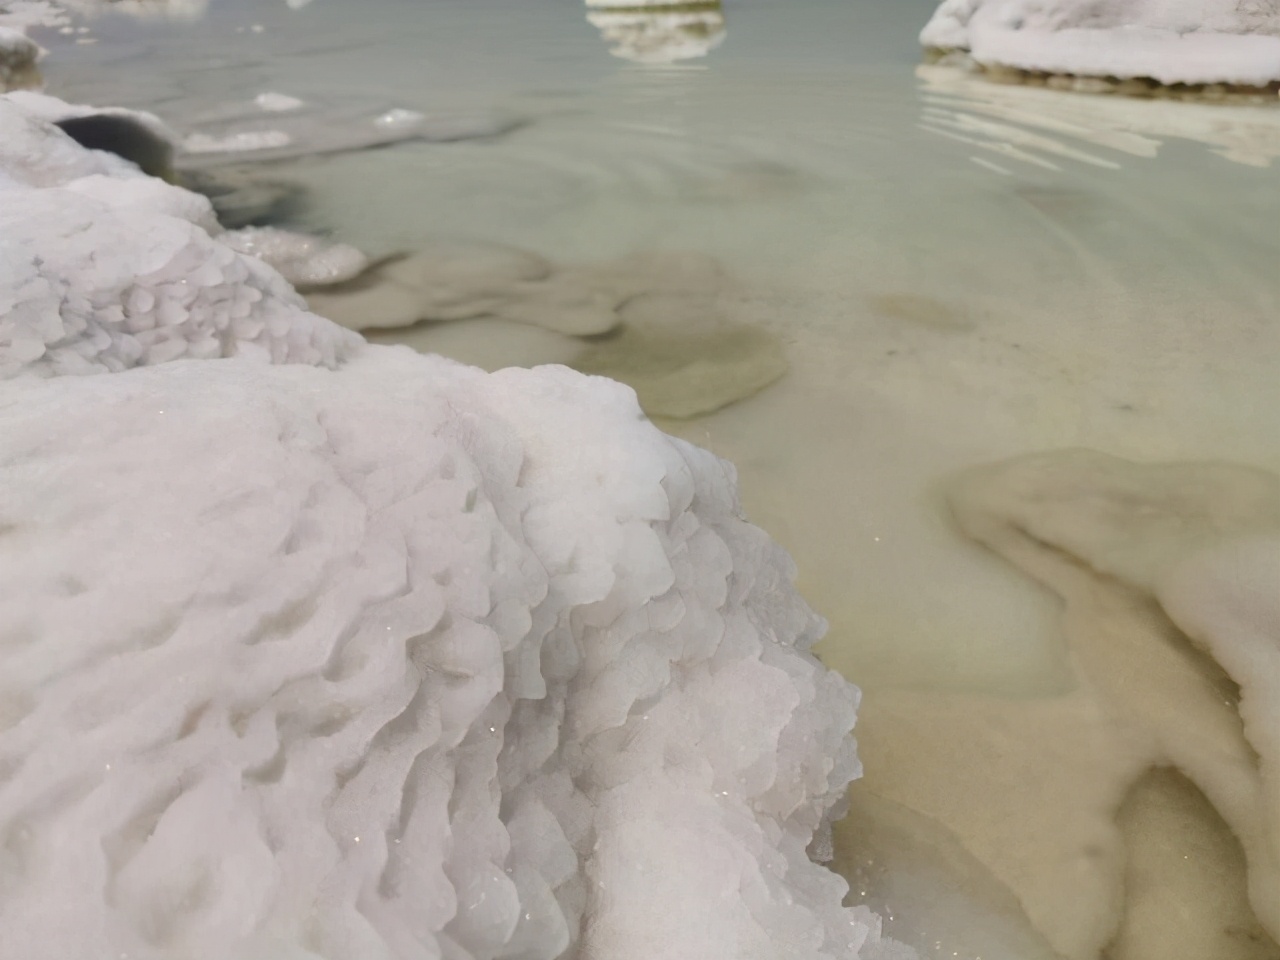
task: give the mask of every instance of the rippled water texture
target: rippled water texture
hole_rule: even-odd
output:
[[[226,133],[262,92],[302,98],[313,112],[301,135],[341,146],[358,118],[411,109],[457,137],[227,168],[217,175],[275,198],[275,222],[327,233],[383,258],[441,248],[475,250],[481,264],[504,244],[542,258],[494,294],[482,317],[377,334],[490,367],[558,361],[631,381],[660,424],[735,461],[749,514],[794,553],[806,596],[832,623],[820,654],[867,692],[858,736],[866,767],[839,847],[855,891],[885,909],[890,930],[931,956],[1135,960],[1276,960],[1276,913],[1246,899],[1246,862],[1262,884],[1269,854],[1217,763],[1256,764],[1235,717],[1239,686],[1190,645],[1142,578],[1109,574],[1108,550],[1172,557],[1168,530],[1280,529],[1280,500],[1267,479],[1280,471],[1280,234],[1280,107],[1183,105],[998,86],[918,63],[915,35],[931,11],[929,0],[745,0],[724,7],[724,33],[705,57],[643,65],[610,54],[619,41],[570,0],[319,0],[297,11],[261,0],[215,0],[200,21],[96,19],[89,34],[47,37],[49,89],[62,97],[150,108],[188,133]],[[621,318],[613,334],[556,329],[568,303]],[[1235,463],[1204,475],[1195,466],[1141,471],[1127,462]],[[1043,451],[1050,454],[954,479],[960,470]]]

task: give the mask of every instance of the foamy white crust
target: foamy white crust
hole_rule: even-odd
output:
[[[623,386],[556,367],[491,374],[400,348],[374,348],[308,312],[277,274],[173,213],[171,187],[150,196],[128,164],[81,149],[56,130],[0,100],[0,349],[7,351],[0,384],[0,618],[11,641],[0,645],[1,944],[25,960],[82,957],[377,960],[426,956],[556,958],[573,949],[610,960],[901,957],[869,912],[840,906],[847,885],[805,853],[859,767],[851,737],[857,691],[806,653],[822,626],[794,592],[787,555],[741,516],[730,466],[655,429]],[[255,354],[300,364],[191,359],[96,377],[47,376],[200,355],[212,336],[222,354]],[[114,205],[93,194],[92,177],[113,178],[124,190]]]
[[[664,11],[656,6],[651,10],[611,10],[606,6],[598,6],[586,16],[611,46],[610,53],[620,58],[643,63],[668,63],[705,56],[723,42],[726,34],[725,19],[719,9],[696,11]]]
[[[1070,0],[945,0],[920,36],[925,47],[967,50],[978,63],[1038,71],[1092,76],[1147,77],[1166,83],[1265,85],[1280,79],[1280,15],[1266,12],[1262,3],[1251,7],[1229,0],[1105,0],[1101,3]]]
[[[147,176],[118,157],[81,148],[58,129],[26,112],[32,97],[16,94],[0,98],[0,377],[113,371],[185,357],[210,358],[240,355],[285,362],[335,365],[360,339],[304,311],[302,300],[276,272],[257,259],[237,253],[209,235],[217,227],[206,200]]]
[[[218,240],[239,252],[257,257],[270,265],[293,285],[313,287],[336,284],[355,278],[369,266],[369,260],[362,252],[347,244],[336,243],[308,235],[271,227],[249,227],[217,234]]]

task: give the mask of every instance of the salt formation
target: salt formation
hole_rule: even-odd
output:
[[[302,299],[272,270],[255,258],[240,255],[208,235],[216,226],[206,200],[144,175],[114,155],[83,149],[56,128],[26,111],[31,97],[17,94],[0,99],[0,295],[5,327],[0,343],[0,377],[35,371],[44,375],[114,370],[184,357],[202,358],[253,354],[281,361],[334,364],[359,340],[302,311]]]
[[[1102,0],[1096,3],[1077,0],[945,0],[921,34],[921,44],[935,51],[964,51],[982,68],[1008,68],[1040,74],[1155,81],[1160,84],[1218,84],[1260,88],[1280,82],[1280,10],[1272,0]],[[1144,93],[1141,84],[1133,84],[1119,92]]]
[[[42,52],[40,47],[18,30],[0,25],[0,93],[13,90],[39,86],[41,82],[37,62]]]
[[[868,763],[877,762],[882,795],[940,821],[1018,898],[1033,923],[1059,954],[1072,960],[1097,960],[1124,923],[1122,944],[1145,946],[1133,954],[1108,951],[1109,957],[1192,956],[1222,960],[1263,960],[1274,956],[1280,928],[1280,737],[1280,476],[1241,466],[1212,463],[1142,466],[1081,450],[1034,455],[970,471],[952,486],[951,503],[961,529],[1049,588],[1063,600],[1063,630],[1075,668],[1074,688],[1043,698],[1008,699],[897,692],[867,699],[863,717],[874,729],[895,723],[892,750],[912,753],[915,772],[895,766],[873,739],[863,745]],[[1131,794],[1158,768],[1175,768],[1192,784],[1241,843],[1253,915],[1230,899],[1239,889],[1228,882],[1206,888],[1193,873],[1177,879],[1186,887],[1165,886],[1165,903],[1131,914],[1127,900],[1142,906],[1143,889],[1125,890],[1123,839],[1113,819]],[[1162,845],[1221,835],[1214,823],[1186,819]],[[1152,826],[1130,820],[1125,833],[1141,843]],[[977,791],[987,800],[979,810],[963,800]],[[1158,816],[1160,804],[1146,803],[1146,817]]]
[[[613,56],[640,63],[671,63],[705,56],[723,42],[726,34],[726,25],[720,1],[690,3],[656,2],[612,2],[608,0],[587,0],[589,22],[599,29]]]
[[[307,103],[287,95],[268,93],[255,97],[253,101],[184,119],[184,124],[191,129],[182,137],[182,164],[186,169],[199,170],[247,162],[277,162],[302,156],[355,151],[415,140],[442,143],[498,137],[522,126],[522,119],[489,113],[427,114],[387,105]]]
[[[857,691],[806,653],[822,626],[794,592],[786,554],[742,517],[730,466],[648,424],[625,387],[558,368],[487,373],[402,349],[374,347],[311,313],[271,268],[220,243],[183,212],[208,207],[111,156],[91,152],[0,98],[0,450],[6,471],[0,525],[0,955],[31,960],[110,955],[143,958],[556,958],[906,958],[867,909],[842,907],[846,883],[809,859],[858,764],[851,737]]]
[[[118,155],[138,166],[145,173],[167,180],[174,180],[173,160],[176,136],[165,123],[153,114],[120,108],[99,109],[69,104],[57,98],[30,91],[20,91],[10,96],[9,101],[18,106],[30,117],[54,123],[81,146]]]
[[[935,821],[868,792],[868,784],[859,781],[850,790],[850,811],[834,831],[835,857],[831,866],[849,881],[854,894],[884,918],[884,933],[915,948],[921,957],[957,960],[1062,960],[1027,919],[1012,891],[1002,885],[952,834]]]
[[[289,283],[299,287],[319,287],[346,282],[361,274],[369,265],[369,260],[363,253],[348,244],[336,243],[277,228],[248,227],[219,234],[217,239],[239,252],[257,257],[275,268]]]

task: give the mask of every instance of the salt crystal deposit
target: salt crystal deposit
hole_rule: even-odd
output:
[[[1087,450],[1034,454],[967,471],[951,487],[950,502],[960,528],[1048,589],[1061,601],[1061,631],[1070,650],[1071,684],[1053,695],[1027,699],[956,694],[940,697],[899,690],[868,697],[865,713],[875,730],[891,730],[892,749],[924,761],[915,771],[890,761],[881,742],[868,744],[867,763],[877,763],[881,797],[912,806],[962,837],[965,845],[1009,889],[1058,955],[1077,960],[1112,954],[1118,941],[1138,948],[1126,956],[1272,957],[1280,930],[1280,786],[1277,782],[1280,626],[1280,475],[1227,463],[1136,464]],[[1211,845],[1186,874],[1158,878],[1163,900],[1144,901],[1146,889],[1126,887],[1126,860],[1135,855],[1150,864],[1155,846],[1201,842]],[[1209,816],[1174,818],[1175,833],[1149,836],[1160,822],[1150,801],[1120,832],[1115,812],[1154,790],[1166,803],[1196,796]],[[1237,843],[1248,882],[1239,890],[1227,869],[1219,886],[1205,889],[1194,875],[1223,868],[1221,851]],[[1175,770],[1187,784],[1149,787],[1151,772]],[[981,809],[963,803],[980,779],[987,802]]]
[[[922,45],[935,50],[966,51],[979,65],[1091,77],[1148,78],[1163,84],[1226,84],[1263,88],[1280,80],[1280,11],[1269,1],[1243,2],[1236,0],[1108,0],[1089,2],[1084,0],[945,0],[921,34]]]
[[[9,100],[0,99],[0,458],[5,470],[0,530],[0,954],[7,957],[255,958],[611,958],[907,958],[866,908],[841,906],[847,884],[812,861],[858,763],[850,736],[858,693],[806,652],[823,625],[795,594],[787,555],[741,516],[732,467],[648,424],[627,388],[557,367],[487,373],[402,349],[374,347],[311,312],[274,269],[212,237],[207,203],[143,176],[119,158],[86,150]]]
[[[0,375],[82,373],[121,369],[185,357],[259,356],[277,361],[334,364],[359,340],[302,310],[302,300],[277,273],[255,258],[241,255],[209,236],[212,215],[206,200],[146,176],[113,155],[83,149],[55,127],[28,114],[15,94],[0,101],[0,276],[5,335],[0,341]]]
[[[283,277],[295,286],[317,287],[341,283],[355,278],[369,266],[369,259],[354,247],[277,228],[249,227],[218,234],[218,240],[239,252],[258,257],[279,271]]]
[[[719,1],[689,4],[653,2],[635,3],[614,3],[588,0],[588,21],[599,30],[614,56],[634,62],[660,64],[704,57],[723,42],[727,31],[725,18]]]

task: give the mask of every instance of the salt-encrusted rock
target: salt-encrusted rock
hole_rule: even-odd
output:
[[[53,125],[28,114],[21,94],[0,100],[0,377],[102,372],[186,357],[255,356],[273,361],[336,364],[360,339],[304,312],[302,300],[282,278],[257,258],[241,255],[209,236],[216,227],[207,200],[141,174],[134,166],[110,154],[82,149]]]
[[[588,0],[588,21],[598,28],[614,56],[640,63],[669,63],[705,56],[724,41],[726,34],[726,21],[719,1],[695,3],[660,2],[618,3]]]
[[[154,114],[120,108],[99,109],[66,103],[54,97],[28,91],[18,91],[8,98],[30,117],[54,123],[81,145],[90,149],[114,154],[132,163],[145,173],[168,180],[173,180],[173,164],[176,135]]]
[[[757,393],[786,374],[788,363],[782,341],[764,327],[736,321],[725,315],[712,297],[674,294],[641,294],[626,303],[620,311],[624,323],[612,336],[589,345],[571,364],[579,370],[620,380],[635,389],[644,410],[651,416],[681,419],[702,416]]]
[[[858,692],[807,653],[823,626],[794,592],[787,555],[741,515],[731,466],[652,427],[624,386],[555,367],[490,374],[404,349],[374,347],[311,313],[274,270],[214,239],[182,211],[200,211],[116,158],[89,152],[0,99],[0,466],[0,838],[0,953],[29,960],[127,956],[136,960],[372,960],[590,957],[692,960],[893,960],[906,956],[867,909],[841,906],[846,883],[809,859],[858,764],[850,736]],[[98,177],[120,183],[121,193],[105,200]]]
[[[854,720],[852,688],[805,653],[820,627],[790,586],[791,563],[759,530],[742,521],[726,464],[649,426],[624,387],[555,368],[490,375],[401,349],[372,347],[340,369],[195,361],[103,377],[13,381],[0,387],[6,494],[0,513],[0,612],[23,642],[2,647],[5,726],[0,735],[0,826],[21,848],[0,906],[0,940],[29,960],[126,953],[133,957],[407,957],[445,947],[453,957],[556,957],[576,942],[588,957],[854,957],[869,928],[839,906],[845,883],[808,859],[805,849],[857,766],[847,731]]]
[[[250,227],[220,233],[217,239],[239,252],[258,257],[281,273],[286,280],[297,287],[321,287],[341,283],[355,278],[370,265],[367,256],[352,246],[277,228]]]
[[[1070,693],[1023,713],[1023,724],[1035,724],[1068,706],[1072,722],[1041,730],[1012,749],[1000,749],[990,772],[1030,746],[1078,735],[1090,747],[1080,765],[1077,743],[1055,754],[1079,795],[1062,804],[1056,796],[1042,800],[1039,825],[1048,809],[1062,827],[1018,847],[1019,896],[1063,957],[1095,957],[1115,933],[1116,903],[1123,897],[1120,838],[1107,819],[1117,805],[1097,807],[1100,791],[1118,799],[1151,768],[1174,768],[1200,789],[1242,848],[1260,944],[1280,936],[1280,589],[1280,476],[1253,467],[1223,463],[1137,464],[1082,449],[1033,454],[968,470],[951,486],[950,503],[960,528],[1062,597],[1064,630],[1077,676]],[[1020,813],[983,811],[991,833],[964,837],[971,850],[1029,835]],[[1090,731],[1086,716],[1100,705],[1107,721],[1103,738]],[[1078,865],[1069,879],[1043,883],[1069,861]],[[991,710],[982,728],[990,735],[1007,722]],[[945,711],[921,718],[926,725],[944,722]],[[956,762],[970,765],[976,758],[962,749]],[[1221,922],[1210,904],[1203,916]]]
[[[1011,0],[945,0],[921,34],[922,45],[935,50],[963,50],[981,65],[1077,76],[1151,79],[1163,84],[1225,84],[1263,88],[1280,81],[1280,7],[1272,0]]]

